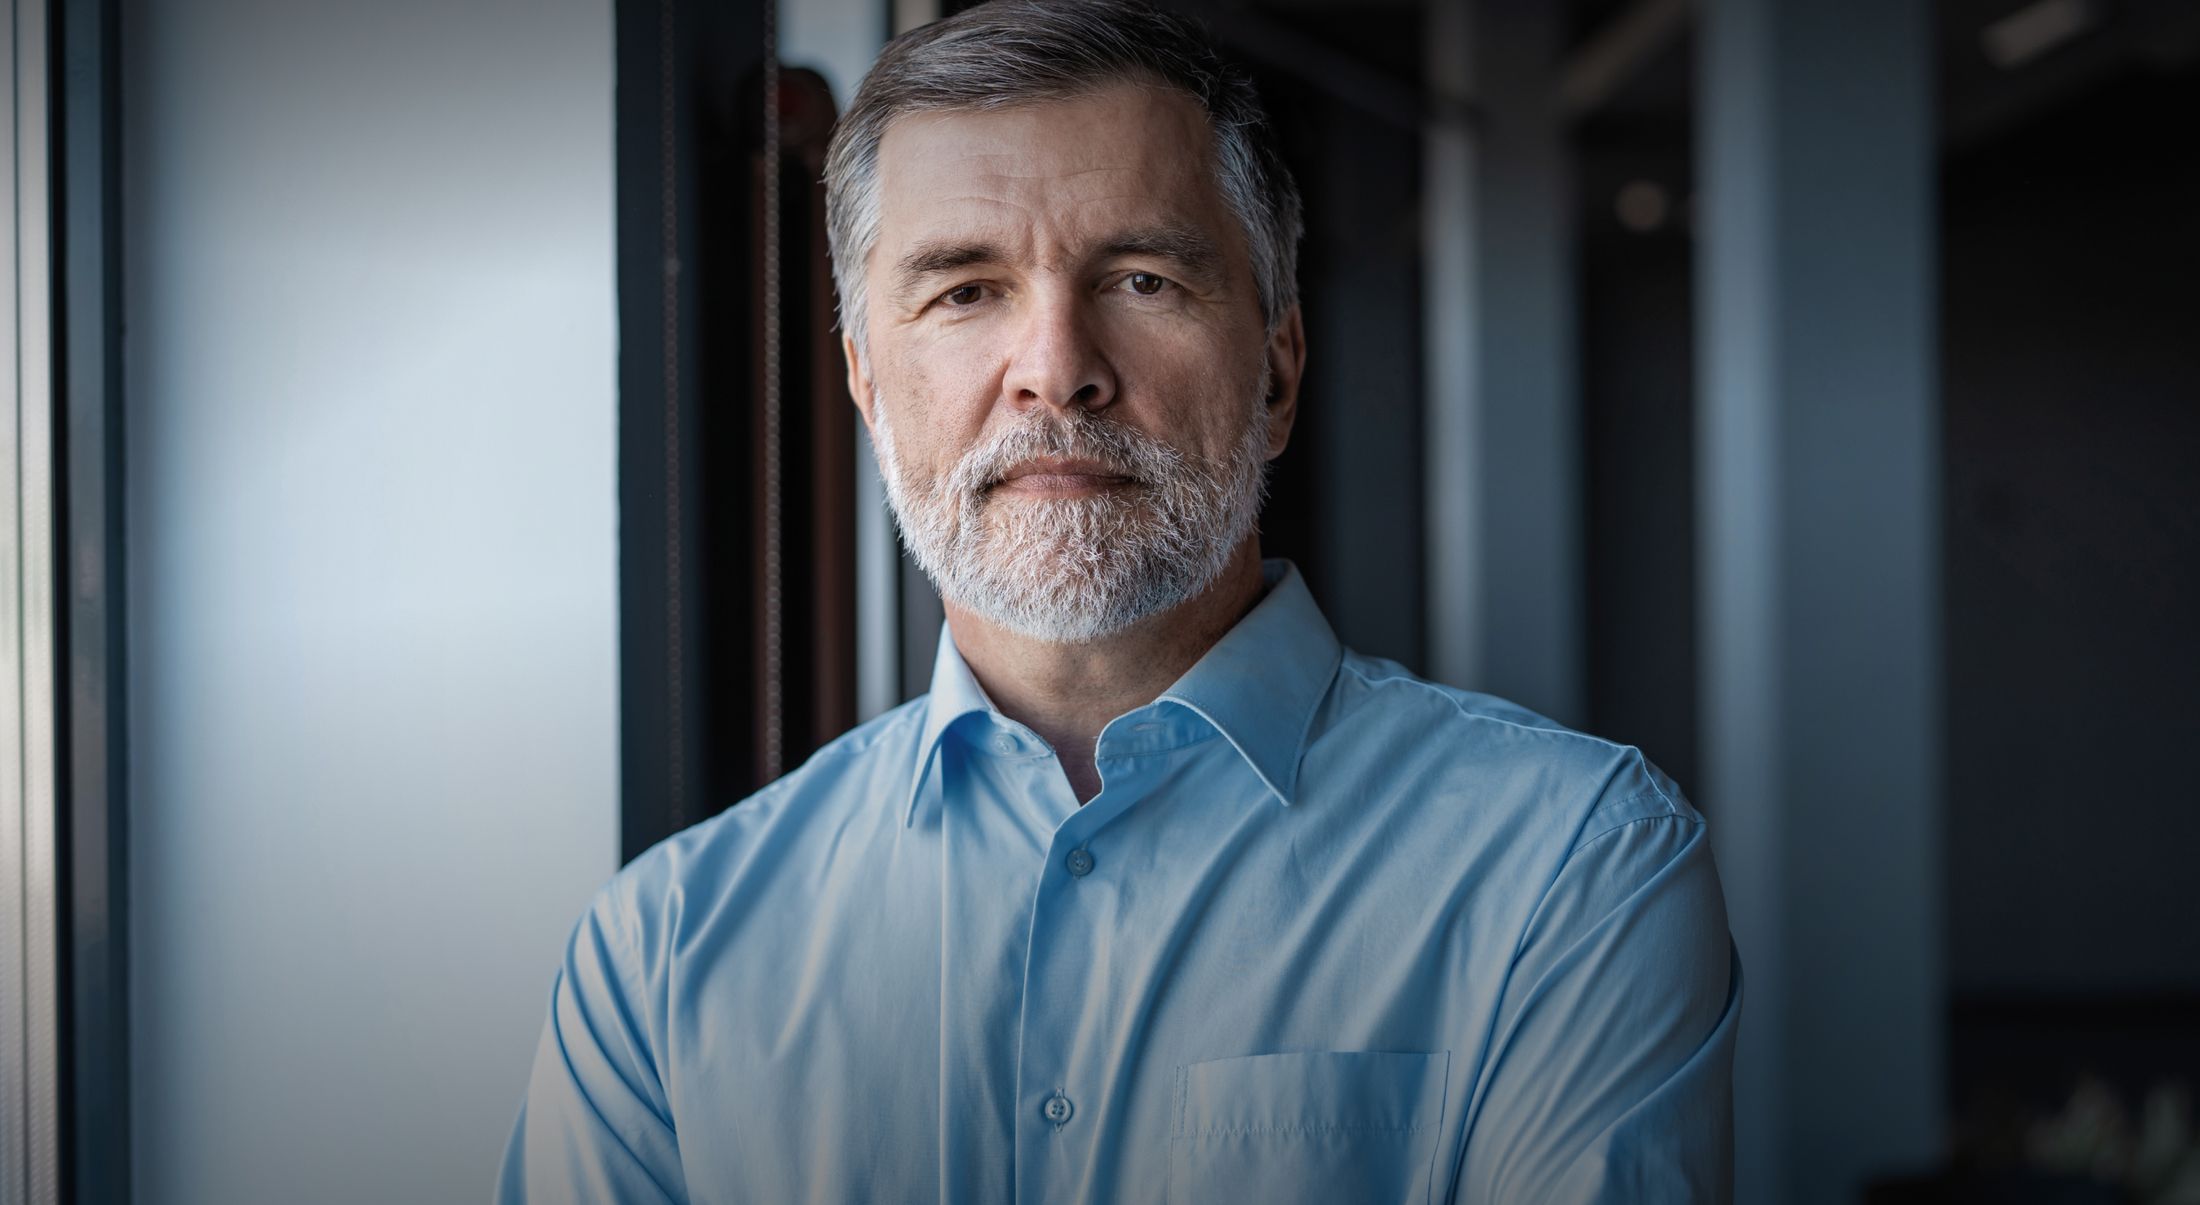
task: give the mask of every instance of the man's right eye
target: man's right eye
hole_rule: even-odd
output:
[[[953,289],[942,295],[941,299],[951,306],[965,306],[973,304],[982,298],[984,290],[982,285],[974,284],[966,284]]]

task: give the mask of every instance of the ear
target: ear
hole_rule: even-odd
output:
[[[873,428],[873,409],[875,394],[873,383],[862,358],[858,354],[852,334],[844,330],[841,341],[846,366],[848,391],[869,434]]]
[[[1270,375],[1270,392],[1267,401],[1270,440],[1268,458],[1272,461],[1285,450],[1295,419],[1300,387],[1303,380],[1306,350],[1301,310],[1294,304],[1269,338],[1265,349]]]

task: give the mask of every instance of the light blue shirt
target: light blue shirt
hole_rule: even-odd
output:
[[[1718,1202],[1730,1197],[1731,1070],[1741,983],[1702,818],[1637,750],[1576,733],[1497,699],[1440,686],[1341,648],[1293,568],[1270,561],[1266,597],[1164,695],[1108,724],[1095,749],[1104,789],[1081,807],[1046,742],[993,708],[949,640],[943,638],[930,693],[849,733],[749,800],[654,847],[616,875],[578,924],[561,967],[498,1193],[500,1202]]]

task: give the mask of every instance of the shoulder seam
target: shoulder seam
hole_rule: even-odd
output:
[[[1542,725],[1522,723],[1518,721],[1484,714],[1468,709],[1452,688],[1408,674],[1394,674],[1375,678],[1353,664],[1348,656],[1340,666],[1369,686],[1400,684],[1417,687],[1451,704],[1461,717],[1469,720],[1497,724],[1527,732],[1543,733],[1555,736],[1577,738],[1612,750],[1632,754],[1639,762],[1641,758],[1640,749],[1559,724],[1555,721]]]
[[[1660,774],[1649,765],[1639,746],[1624,746],[1632,754],[1637,768],[1646,782],[1650,783],[1651,790],[1640,794],[1646,795],[1654,793],[1665,805],[1669,812],[1675,814],[1684,814],[1684,809],[1664,788],[1660,781]]]
[[[1672,820],[1700,826],[1703,822],[1700,816],[1690,815],[1673,807],[1662,791],[1640,793],[1615,802],[1607,807],[1622,808],[1631,803],[1656,798],[1666,804],[1666,810],[1651,813],[1626,815],[1591,831],[1586,828],[1567,853],[1568,861],[1596,842],[1624,828],[1652,821]],[[1601,806],[1597,812],[1606,810]]]
[[[833,742],[828,742],[828,746],[848,736],[863,734],[863,740],[849,743],[848,753],[860,752],[881,740],[887,732],[912,722],[911,717],[921,715],[925,696],[921,695],[914,699],[908,700],[851,729]]]
[[[806,759],[739,802],[751,802],[788,787],[791,782],[822,759],[843,760],[858,757],[894,732],[919,722],[911,717],[922,717],[925,697],[920,695],[842,733],[820,747]]]

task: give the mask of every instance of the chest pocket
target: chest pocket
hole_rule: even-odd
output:
[[[1319,1202],[1424,1203],[1432,1197],[1434,1155],[1446,1105],[1448,1053],[1314,1052],[1252,1055],[1186,1064],[1178,1067],[1168,1195],[1170,1205]]]

